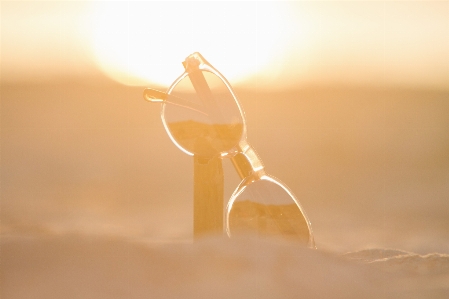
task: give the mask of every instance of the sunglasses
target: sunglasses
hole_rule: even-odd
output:
[[[182,151],[190,156],[230,158],[235,169],[242,180],[233,193],[228,203],[225,215],[225,222],[226,232],[229,237],[242,233],[254,233],[260,236],[280,236],[306,244],[310,247],[315,248],[311,225],[304,211],[296,198],[288,187],[276,178],[266,173],[263,163],[256,152],[247,141],[247,129],[243,111],[231,86],[224,76],[202,57],[202,55],[196,52],[187,57],[183,63],[185,71],[169,88],[167,93],[148,88],[144,92],[144,98],[150,102],[162,103],[162,121],[167,133],[174,144]]]

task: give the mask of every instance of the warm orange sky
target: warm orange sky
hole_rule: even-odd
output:
[[[109,76],[123,83],[136,84],[159,84],[167,86],[183,71],[180,63],[190,52],[199,51],[234,84],[263,87],[299,87],[312,84],[374,85],[385,84],[397,86],[449,89],[449,1],[425,2],[342,2],[338,1],[310,2],[206,2],[38,2],[5,2],[1,1],[1,54],[2,80],[8,81],[44,79],[62,75],[86,75],[95,67],[99,67]]]

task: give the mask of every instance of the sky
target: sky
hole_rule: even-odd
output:
[[[189,54],[198,51],[234,84],[249,87],[278,89],[287,88],[300,88],[310,85],[370,86],[382,85],[445,90],[449,89],[449,1],[374,1],[370,2],[344,1],[246,2],[165,2],[97,1],[93,2],[39,1],[29,2],[1,1],[1,69],[3,82],[46,80],[62,76],[88,76],[98,70],[121,83],[131,85],[155,85],[168,86],[183,72],[181,63]]]

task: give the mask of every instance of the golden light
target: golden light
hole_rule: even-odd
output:
[[[284,3],[230,2],[96,2],[92,4],[90,18],[90,37],[95,61],[105,73],[119,82],[130,85],[138,85],[150,83],[168,86],[183,72],[181,63],[188,54],[198,51],[229,79],[234,82],[244,80],[258,72],[276,73],[276,69],[282,65],[282,57],[292,34],[298,36],[298,29],[289,23],[294,21],[289,14],[288,8]]]

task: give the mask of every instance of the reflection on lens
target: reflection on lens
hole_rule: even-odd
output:
[[[310,233],[309,224],[299,205],[288,190],[282,184],[271,177],[264,175],[261,179],[247,183],[243,182],[236,191],[229,202],[228,209],[227,229],[229,235],[234,235],[243,233],[248,234],[255,234],[261,237],[274,236],[282,236],[290,239],[299,241],[304,244],[313,243],[313,240],[309,240]]]
[[[177,140],[178,144],[189,151],[201,156],[212,156],[217,153],[225,152],[233,148],[239,142],[242,132],[242,125],[240,124],[233,125],[219,124],[208,124],[189,120],[191,121],[175,122],[168,123],[168,126],[174,138]]]
[[[167,130],[174,143],[184,151],[191,155],[212,156],[229,152],[234,149],[242,138],[244,130],[243,118],[235,99],[221,79],[211,72],[202,71],[211,92],[211,96],[206,99],[199,97],[192,84],[188,75],[184,76],[174,87],[170,92],[167,102],[163,107],[163,120]]]

